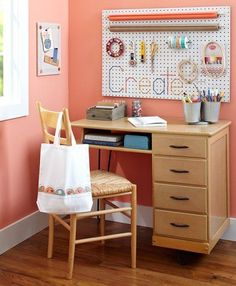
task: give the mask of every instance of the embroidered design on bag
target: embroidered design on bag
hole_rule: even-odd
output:
[[[50,193],[54,193],[56,191],[51,187],[49,186],[47,187],[45,192]]]
[[[56,190],[50,186],[44,187],[46,186],[39,186],[38,192],[41,192],[53,194],[61,196],[71,195],[83,193],[91,192],[90,186],[89,188],[88,186],[82,187],[78,187],[74,189],[70,188],[64,190],[60,188],[61,189],[56,189]]]
[[[75,194],[75,193],[73,189],[70,188],[66,190],[66,194],[69,195]]]
[[[65,196],[65,191],[61,189],[57,189],[55,192],[55,194],[62,196]]]
[[[81,187],[78,187],[75,191],[76,194],[81,193],[85,192],[83,191],[87,192],[86,187],[85,190]]]
[[[40,192],[45,192],[45,187],[44,186],[40,186],[38,190]]]

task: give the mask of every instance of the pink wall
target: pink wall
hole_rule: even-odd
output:
[[[236,84],[235,80],[236,66],[236,52],[235,54],[236,42],[235,32],[236,26],[236,0],[184,0],[180,1],[174,0],[169,0],[167,5],[165,1],[147,0],[121,0],[117,1],[107,0],[101,0],[97,1],[91,0],[82,1],[74,0],[70,0],[70,34],[69,63],[70,67],[69,72],[69,79],[70,93],[69,102],[71,117],[73,119],[77,119],[85,117],[85,110],[101,98],[101,13],[103,9],[141,8],[164,7],[174,7],[183,6],[204,6],[217,5],[226,6],[230,5],[232,8],[232,33],[231,80],[231,103],[222,105],[221,118],[232,120],[231,133],[231,216],[236,217],[236,176],[232,175],[236,173],[236,151],[234,147],[236,144],[236,129],[235,125],[236,115],[236,100],[234,96],[236,92]],[[117,168],[113,163],[112,168],[113,170],[117,169],[118,172],[124,172],[132,180],[138,184],[138,195],[139,204],[147,205],[151,205],[151,156],[134,154],[114,154],[119,163]],[[156,100],[145,99],[141,101],[144,115],[155,114],[162,116],[177,116],[182,117],[182,106],[180,101]],[[96,159],[95,151],[91,154],[94,158],[93,167]],[[127,99],[130,110],[131,99]]]
[[[121,0],[117,1],[111,0],[102,0],[98,1],[90,0],[83,1],[69,0],[70,10],[70,19],[69,14],[68,0],[30,0],[29,32],[30,42],[29,61],[30,75],[29,98],[30,115],[19,119],[0,122],[0,155],[1,160],[0,169],[0,229],[37,210],[35,205],[38,173],[39,147],[42,138],[39,120],[34,101],[39,100],[46,106],[52,109],[59,110],[69,103],[72,119],[85,117],[85,110],[101,98],[101,10],[106,9],[164,7],[166,5],[153,0]],[[36,21],[59,22],[62,26],[62,75],[41,77],[36,76]],[[139,190],[139,204],[151,205],[151,157],[147,155],[124,154],[116,153],[114,158],[111,169],[123,172],[132,180],[138,184]],[[234,95],[236,88],[235,81],[232,80],[231,87],[232,91],[230,104],[224,104],[220,117],[234,121],[231,128],[231,216],[236,217],[236,178],[232,176],[236,171],[236,151],[233,147],[236,143],[235,114],[236,102]],[[143,100],[143,110],[146,115],[155,113],[162,116],[173,115],[182,116],[181,102],[154,100]],[[234,0],[221,1],[217,0],[191,0],[191,6],[221,5],[232,5],[232,51],[234,51],[236,42],[235,38],[236,16],[235,12],[236,4]],[[236,65],[236,58],[233,52],[232,57],[232,79],[235,79]],[[178,6],[177,0],[169,0],[168,7]],[[188,0],[182,0],[181,5],[186,6],[190,5]],[[92,152],[93,165],[95,166],[96,153]],[[68,91],[68,73],[69,77],[70,95]],[[68,54],[70,58],[70,70],[68,66]],[[130,108],[131,100],[127,99]],[[119,163],[115,166],[116,158]],[[71,46],[68,51],[68,42]],[[68,31],[70,25],[70,36]]]
[[[35,104],[36,100],[40,100],[44,105],[53,109],[58,110],[68,105],[68,4],[68,0],[29,0],[29,38],[30,44],[29,49],[29,70],[30,74],[29,95],[29,116],[9,121],[0,122],[0,224],[1,228],[35,211],[36,209],[36,197],[38,170],[39,148],[42,138],[39,119]],[[36,21],[49,22],[57,22],[61,24],[62,28],[62,70],[61,75],[56,76],[36,77]]]

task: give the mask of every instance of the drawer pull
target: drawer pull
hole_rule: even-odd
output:
[[[186,228],[190,226],[187,224],[181,224],[175,223],[171,223],[169,224],[175,227],[179,227]]]
[[[185,145],[169,145],[170,148],[179,149],[188,149],[189,147]]]
[[[189,173],[189,171],[187,170],[180,170],[170,169],[171,172],[176,173]]]
[[[185,201],[190,199],[187,197],[182,197],[170,196],[171,199]]]

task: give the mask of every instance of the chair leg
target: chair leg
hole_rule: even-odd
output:
[[[132,268],[136,268],[136,261],[137,243],[137,193],[136,195],[137,190],[136,185],[133,185],[132,193],[131,198],[131,205],[132,209],[131,214],[131,266]]]
[[[100,235],[103,236],[105,235],[105,215],[100,215],[100,225],[99,223],[100,231]],[[100,208],[98,209],[103,210],[105,209],[105,200],[103,199],[98,200],[100,201],[99,204]],[[103,240],[101,240],[101,244],[103,244],[106,242]]]
[[[67,277],[68,279],[72,279],[74,263],[75,247],[76,233],[76,229],[77,223],[76,214],[71,214],[70,217],[70,234],[69,247],[68,264],[68,272]]]
[[[53,216],[49,214],[49,227],[48,244],[48,249],[47,256],[48,258],[52,258],[53,254],[53,250],[54,238],[54,220]]]

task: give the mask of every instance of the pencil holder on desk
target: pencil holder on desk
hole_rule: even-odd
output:
[[[132,103],[132,117],[140,117],[142,113],[141,101],[139,100],[133,100]]]
[[[185,121],[190,124],[196,123],[200,121],[201,117],[201,102],[195,102],[191,103],[183,102],[184,113]]]
[[[212,123],[214,123],[218,121],[219,120],[220,110],[221,102],[203,102],[202,111],[202,120],[205,121]]]

